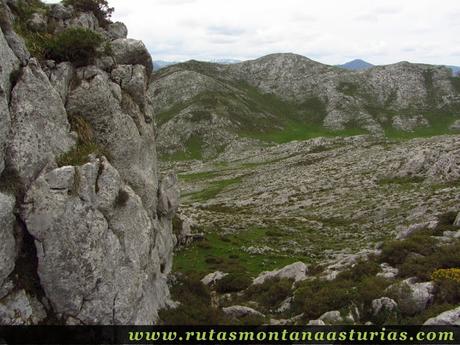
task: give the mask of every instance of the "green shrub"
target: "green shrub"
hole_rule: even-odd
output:
[[[361,261],[357,263],[349,269],[344,271],[339,274],[338,279],[347,280],[358,282],[367,277],[371,276],[375,276],[381,269],[379,264],[373,261]]]
[[[244,290],[249,287],[252,282],[251,278],[247,274],[241,273],[230,273],[217,282],[216,287],[216,291],[220,293],[227,293],[236,292]]]
[[[190,276],[186,276],[181,278],[177,284],[171,288],[171,292],[173,299],[179,301],[180,305],[174,309],[161,310],[159,314],[162,323],[168,325],[213,325],[226,323],[226,318],[220,310],[212,306],[210,292],[207,286],[201,283],[198,277]]]
[[[69,28],[50,39],[45,45],[45,58],[54,60],[58,62],[69,61],[78,66],[82,66],[90,64],[98,55],[97,49],[103,43],[103,38],[97,33],[91,30],[80,28]]]
[[[460,300],[460,284],[458,281],[447,279],[436,281],[437,291],[435,298],[435,303],[440,304],[458,304]]]
[[[460,255],[457,254],[460,252],[460,241],[456,240],[454,243],[437,248],[430,255],[422,256],[415,256],[405,260],[399,267],[399,275],[402,277],[410,277],[415,276],[423,280],[431,280],[431,276],[434,271],[438,269],[447,269],[460,267]]]
[[[107,0],[63,0],[63,4],[68,5],[72,5],[77,11],[84,12],[92,12],[99,21],[100,25],[105,26],[110,23],[110,19],[114,11],[114,8],[110,7]]]
[[[102,152],[98,145],[93,143],[87,144],[77,144],[73,149],[57,158],[57,164],[59,167],[66,166],[79,166],[85,164],[89,162],[88,156],[91,154],[102,154]]]
[[[254,285],[250,286],[245,293],[249,300],[253,300],[264,306],[268,308],[275,308],[288,297],[289,297],[292,292],[292,287],[293,281],[289,279],[284,279],[275,278],[267,280],[262,284]]]
[[[345,308],[350,305],[353,301],[357,299],[357,292],[356,288],[353,288],[353,282],[344,280],[322,281],[318,279],[304,282],[295,292],[293,306],[296,312],[303,312],[307,320],[308,319],[316,319],[324,313],[333,310],[339,310]]]
[[[386,262],[392,265],[398,265],[402,264],[410,253],[414,253],[424,255],[424,256],[432,254],[436,249],[435,240],[428,236],[416,234],[409,237],[404,240],[396,240],[388,242],[383,245],[381,257],[382,262]]]

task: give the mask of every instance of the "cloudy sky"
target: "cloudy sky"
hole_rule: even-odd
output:
[[[325,63],[337,64],[356,58],[362,58],[374,64],[386,64],[404,60],[427,63],[460,65],[460,0],[347,0],[225,0],[109,0],[116,10],[113,19],[122,21],[128,25],[130,37],[142,39],[147,45],[155,60],[174,60],[181,61],[191,59],[207,60],[224,58],[247,59],[256,58],[270,53],[285,52],[297,53]]]

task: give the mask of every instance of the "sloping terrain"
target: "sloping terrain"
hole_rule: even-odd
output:
[[[459,116],[460,97],[459,92],[460,79],[453,76],[448,68],[428,65],[412,64],[404,62],[393,65],[376,67],[363,71],[349,71],[336,67],[324,65],[298,55],[290,54],[272,54],[256,60],[229,65],[221,65],[193,61],[168,67],[153,74],[149,94],[159,128],[159,151],[163,156],[177,159],[214,157],[228,147],[244,144],[254,145],[258,142],[286,142],[296,139],[306,139],[317,136],[331,136],[367,133],[379,136],[426,135],[449,133],[449,128]]]

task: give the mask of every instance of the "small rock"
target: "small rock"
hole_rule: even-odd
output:
[[[231,317],[235,318],[239,318],[248,316],[265,317],[265,315],[252,308],[244,306],[234,305],[236,306],[232,306],[228,307],[222,309],[225,314]]]
[[[327,324],[339,324],[343,322],[343,319],[339,311],[329,311],[320,316],[319,319],[320,320],[324,321]]]
[[[215,284],[218,280],[220,280],[227,275],[228,275],[228,273],[224,273],[220,271],[215,271],[217,272],[210,273],[204,277],[201,281],[204,285],[211,285]]]
[[[395,293],[397,302],[402,313],[409,315],[414,315],[425,310],[432,301],[434,297],[435,286],[433,282],[429,282],[417,283],[417,278],[409,278],[388,288],[388,290]]]
[[[386,263],[382,263],[380,266],[382,270],[382,272],[377,273],[377,275],[375,276],[380,277],[386,279],[395,279],[399,272],[399,270],[398,269],[393,267]]]
[[[0,320],[3,325],[34,325],[45,319],[47,315],[43,305],[34,298],[30,296],[23,290],[20,290],[8,296],[0,302]]]

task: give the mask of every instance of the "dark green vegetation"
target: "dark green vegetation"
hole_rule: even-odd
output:
[[[28,25],[28,21],[34,13],[41,13],[46,15],[49,8],[44,3],[39,0],[19,0],[17,6],[12,7],[17,16],[14,23],[14,28],[16,32],[24,38],[27,47],[31,55],[39,59],[51,59],[57,62],[69,61],[78,67],[92,63],[94,59],[99,55],[98,49],[104,42],[103,38],[97,33],[91,30],[80,28],[69,28],[59,33],[55,34],[55,26],[52,21],[48,24],[46,32],[32,30]],[[108,24],[113,9],[109,7],[106,0],[65,0],[65,4],[73,5],[79,11],[93,11],[96,16],[102,24]]]
[[[45,58],[51,59],[57,62],[69,61],[78,66],[82,66],[90,64],[98,54],[97,49],[102,43],[103,41],[102,37],[97,33],[91,30],[80,28],[69,28],[49,39],[45,44]]]
[[[72,5],[77,11],[86,12],[91,12],[95,15],[98,20],[102,25],[106,25],[110,23],[110,19],[114,11],[114,8],[109,6],[108,0],[63,0],[64,5]]]

